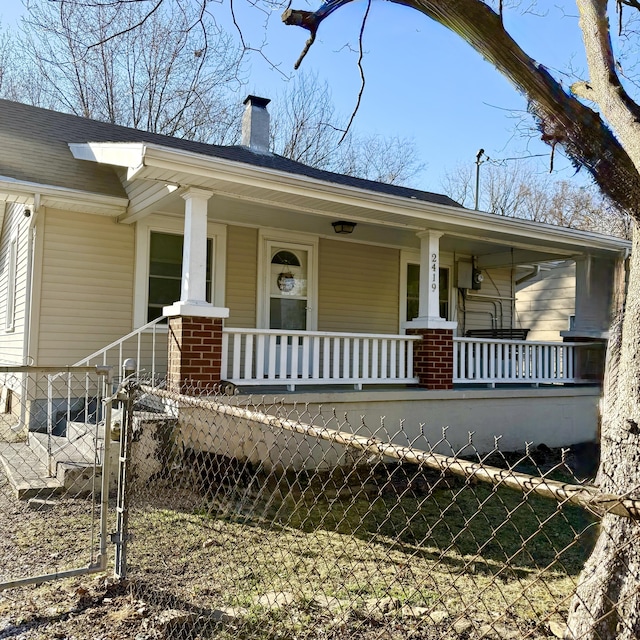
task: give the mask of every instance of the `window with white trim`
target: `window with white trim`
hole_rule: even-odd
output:
[[[162,308],[180,300],[181,290],[183,250],[183,235],[151,231],[149,243],[149,271],[147,305],[147,322],[154,320],[162,315]],[[211,303],[211,284],[213,240],[208,237],[207,247],[206,301]]]
[[[134,327],[139,327],[162,315],[162,307],[178,302],[181,294],[182,256],[184,221],[181,217],[158,214],[152,214],[136,223],[136,254],[134,288]],[[206,297],[214,306],[223,307],[225,303],[226,224],[209,223],[207,227],[207,276]]]
[[[399,327],[402,332],[404,323],[418,317],[419,297],[420,253],[413,251],[403,250],[401,254]],[[457,314],[455,306],[455,290],[452,283],[453,265],[453,255],[440,253],[439,280],[439,305],[440,317],[449,321],[455,321]]]
[[[406,295],[406,320],[409,321],[418,317],[419,313],[419,290],[420,264],[408,263],[406,266],[407,270],[406,277],[407,288]],[[439,309],[440,317],[446,320],[449,320],[449,276],[450,270],[446,267],[439,267]]]

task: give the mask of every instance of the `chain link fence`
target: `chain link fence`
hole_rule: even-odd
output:
[[[22,370],[3,387],[16,389],[6,401],[0,452],[4,469],[0,484],[0,570],[5,590],[0,592],[0,639],[58,637],[99,640],[299,639],[452,639],[565,637],[567,616],[581,569],[593,548],[603,512],[637,516],[637,503],[609,496],[605,503],[590,482],[598,460],[594,445],[583,445],[560,451],[540,446],[518,453],[476,451],[472,437],[462,450],[453,450],[445,434],[439,442],[428,442],[423,433],[412,437],[404,425],[370,425],[365,417],[354,425],[328,408],[294,405],[235,395],[229,385],[218,393],[175,394],[130,380],[102,406],[102,396],[114,393],[113,385],[87,384],[88,372],[33,372],[27,385]],[[78,447],[74,428],[83,423],[94,440],[93,458],[69,483],[21,494],[17,485],[36,467],[40,478],[52,483],[48,457],[35,464],[22,447],[18,475],[7,468],[7,452],[43,436]],[[114,461],[110,476],[110,512],[98,490],[106,439]],[[112,567],[119,580],[104,575],[106,538],[115,544]],[[45,574],[72,576],[53,585],[31,586]],[[56,478],[66,463],[55,457]],[[31,389],[17,402],[18,389]],[[97,578],[78,574],[102,571]]]
[[[99,569],[100,541],[100,508],[104,431],[102,408],[105,378],[98,375],[95,368],[67,368],[1,367],[0,383],[0,590],[17,585],[42,582],[43,578],[89,572]]]
[[[142,630],[137,638],[425,638],[563,638],[568,607],[580,572],[599,531],[592,490],[584,483],[595,470],[595,448],[587,446],[557,452],[541,447],[518,454],[476,451],[471,437],[465,449],[454,452],[445,437],[431,444],[422,435],[410,441],[402,425],[371,427],[365,419],[355,425],[328,410],[223,395],[177,396],[153,387],[142,387],[133,413],[127,501],[130,534],[127,570],[133,618]]]

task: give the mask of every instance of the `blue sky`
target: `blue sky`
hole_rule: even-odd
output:
[[[548,148],[534,138],[524,137],[515,130],[517,125],[531,127],[533,122],[526,116],[521,123],[516,115],[525,112],[526,102],[493,68],[457,37],[416,11],[393,3],[374,0],[364,35],[366,88],[355,126],[360,133],[390,135],[414,139],[426,168],[414,182],[416,187],[441,192],[444,174],[459,164],[473,165],[479,148],[495,159],[544,154],[536,163],[541,173],[548,169]],[[329,83],[338,112],[348,116],[355,105],[360,85],[356,48],[361,21],[367,5],[363,0],[356,0],[335,13],[321,25],[316,42],[303,63],[303,68]],[[552,70],[584,68],[575,4],[569,0],[537,0],[535,16],[510,9],[505,19],[509,30],[531,56]],[[247,0],[236,0],[236,10],[245,38],[256,47],[264,42],[263,53],[282,70],[273,70],[257,54],[251,57],[248,92],[274,98],[293,69],[307,36],[302,29],[282,25],[279,8],[272,13],[266,33],[263,26],[264,15],[252,8]],[[19,0],[9,0],[1,9],[3,24],[12,24],[23,9]],[[231,28],[227,3],[210,3],[211,10],[227,28]],[[562,177],[570,177],[575,172],[565,163],[557,162]],[[316,8],[301,0],[294,0],[294,8]]]

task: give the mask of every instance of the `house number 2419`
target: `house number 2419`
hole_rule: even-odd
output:
[[[436,276],[437,270],[437,262],[438,258],[436,253],[432,253],[431,260],[432,264],[431,268],[432,272],[432,276],[431,289],[435,292],[437,288]]]

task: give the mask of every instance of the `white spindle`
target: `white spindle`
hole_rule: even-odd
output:
[[[352,339],[352,344],[353,344],[351,365],[352,369],[351,374],[354,379],[359,379],[360,375],[360,346],[361,340],[357,338]]]
[[[371,370],[370,349],[371,339],[364,339],[363,342],[362,367],[362,378],[365,379],[371,377]]]
[[[233,378],[240,378],[241,352],[241,346],[242,348],[241,340],[242,336],[235,336],[233,343],[233,371],[232,369]]]
[[[290,370],[288,374],[291,379],[298,379],[300,374],[298,365],[299,361],[299,336],[295,335],[291,337],[291,363]],[[287,348],[287,352],[289,351]]]
[[[379,377],[384,379],[387,375],[387,372],[389,368],[388,355],[388,340],[381,340],[381,353],[380,364]]]
[[[265,351],[266,353],[265,337],[262,333],[257,336],[256,359],[256,376],[260,379],[264,379],[266,371],[265,370]]]
[[[267,377],[272,380],[276,378],[276,361],[277,335],[270,335],[268,343],[269,354],[268,361],[268,373]]]
[[[379,341],[375,340],[372,344],[371,362],[371,366],[370,375],[371,379],[377,379],[379,369],[378,365],[379,349]]]
[[[276,341],[276,349],[278,356],[276,357],[276,361],[280,360],[279,361],[279,368],[277,368],[277,374],[280,379],[287,379],[288,353],[288,342],[287,337],[282,336],[284,337],[280,337],[279,344],[277,344],[277,338]]]
[[[225,379],[229,378],[228,360],[229,360],[228,352],[229,346],[229,333],[223,333],[222,338],[222,347],[221,370],[221,378]],[[155,338],[155,331],[154,336]]]
[[[329,337],[323,337],[323,371],[321,377],[324,381],[330,379],[331,368],[330,367],[331,360],[330,353],[331,345],[331,341]]]
[[[397,372],[397,341],[390,341],[390,352],[388,376],[391,379],[395,379],[398,377]]]
[[[344,338],[342,342],[343,344],[341,368],[341,379],[345,380],[350,378],[350,369],[351,347],[351,338]]]
[[[310,350],[311,337],[305,335],[302,339],[302,379],[308,379],[310,370],[310,359],[311,355]]]
[[[244,368],[243,373],[241,376],[242,379],[251,379],[254,374],[253,370],[254,354],[253,347],[254,341],[254,337],[252,334],[248,334],[245,339],[244,350]]]

